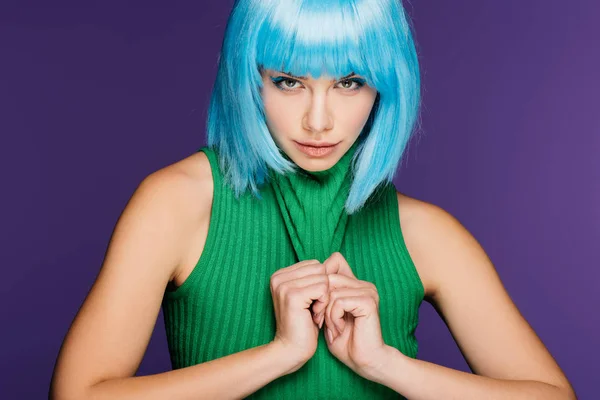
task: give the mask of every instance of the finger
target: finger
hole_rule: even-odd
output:
[[[330,291],[341,288],[348,288],[375,287],[370,282],[359,280],[355,277],[344,275],[337,273],[326,274],[327,278],[328,276],[329,290]],[[328,294],[323,300],[313,305],[313,311],[315,314],[315,319],[320,326],[325,318],[325,314],[324,312],[331,300]],[[324,264],[325,268],[328,267]],[[344,272],[343,270],[339,272]]]
[[[278,296],[282,299],[289,295],[308,287],[315,287],[319,289],[316,291],[312,290],[308,292],[302,292],[303,308],[309,309],[314,301],[323,301],[325,297],[329,298],[328,281],[326,276],[321,274],[314,274],[284,282],[278,287]]]
[[[346,260],[340,252],[334,252],[328,259],[323,262],[323,265],[325,265],[327,274],[339,274],[347,276],[352,278],[356,278],[349,265]]]
[[[377,314],[377,306],[373,297],[368,295],[359,295],[355,296],[347,296],[336,298],[331,304],[330,318],[333,320],[334,326],[338,327],[340,334],[343,333],[346,322],[344,319],[345,314],[348,313],[354,317],[354,324],[356,325],[361,323],[360,321],[372,315]]]
[[[329,295],[328,282],[326,277],[324,265],[317,261],[310,260],[302,263],[304,264],[296,268],[287,270],[283,269],[283,273],[279,271],[271,277],[271,283],[274,288],[277,288],[282,285],[285,284],[290,287],[298,287],[298,285],[305,285],[312,282],[300,279],[308,277],[317,277],[321,280],[325,280],[326,288],[323,293],[316,301],[312,308],[313,318],[325,307],[328,302]],[[287,283],[294,281],[300,281],[290,285]],[[314,306],[318,306],[316,310]]]
[[[312,306],[312,309],[313,313],[317,318],[324,315],[324,311],[329,303],[330,301],[330,293],[329,284],[327,283],[327,286],[322,296],[318,298],[320,299],[316,299]],[[324,278],[326,282],[328,278]]]
[[[341,288],[358,288],[367,287],[370,283],[366,281],[359,280],[355,278],[350,277],[336,273],[327,275],[330,288],[330,290],[333,290]]]
[[[340,315],[334,315],[332,314],[335,303],[339,298],[359,296],[367,296],[372,297],[373,295],[369,288],[363,288],[348,288],[331,291],[330,296],[330,300],[327,306],[325,314],[326,321],[325,321],[328,327],[334,327],[334,333],[342,334],[344,327],[344,319],[343,321],[344,312]]]
[[[359,280],[358,279],[338,274],[329,274],[327,276],[329,284],[329,295],[328,295],[325,303],[320,303],[313,305],[313,310],[315,313],[315,320],[318,326],[327,315],[321,315],[321,309],[326,309],[332,300],[331,293],[342,293],[345,295],[352,295],[356,291],[346,292],[341,291],[340,289],[364,289],[364,291],[359,292],[367,295],[371,295],[375,297],[378,305],[379,303],[379,296],[375,287],[371,282]],[[328,326],[331,326],[332,322],[330,319]],[[336,327],[340,326],[337,322],[335,326]]]
[[[366,289],[366,294],[370,291],[372,296],[376,299],[377,304],[379,304],[379,294],[376,286],[371,282],[348,277],[343,275],[337,274],[331,274],[327,275],[328,279],[329,289],[332,292],[336,290],[348,288],[357,289]]]
[[[317,325],[319,325],[319,328],[321,328],[323,321],[324,323],[325,315],[325,307],[326,308],[328,303],[323,306],[324,308],[323,310],[314,314],[314,320]],[[315,303],[318,305],[321,305],[320,301],[319,303]]]
[[[305,260],[287,267],[279,269],[272,274],[271,277],[272,278],[279,275],[286,274],[286,273],[295,271],[303,267],[308,266],[314,264],[320,264],[319,260],[314,259],[310,259],[312,260]]]
[[[291,270],[275,274],[270,278],[274,286],[290,281],[308,276],[315,275],[326,275],[325,271],[325,267],[322,263],[314,263],[306,264],[301,267]]]
[[[331,293],[339,292],[339,289],[368,289],[370,283],[346,276],[338,274],[328,274],[327,276],[329,284],[329,295],[326,303],[321,306],[325,310],[332,300]],[[327,325],[331,327],[331,321],[330,319]]]

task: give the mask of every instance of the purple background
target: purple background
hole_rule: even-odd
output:
[[[2,253],[0,386],[3,398],[36,399],[46,397],[51,375],[62,340],[99,271],[114,224],[138,184],[148,174],[189,155],[205,142],[204,122],[223,32],[232,1],[174,2],[101,2],[97,4],[3,1],[0,10],[0,111],[2,195]],[[598,251],[600,244],[600,121],[598,94],[600,90],[599,3],[595,1],[520,0],[496,1],[414,2],[407,9],[414,20],[423,81],[423,134],[410,145],[408,156],[396,179],[397,188],[406,194],[439,205],[459,219],[484,247],[514,301],[568,376],[581,399],[592,399],[596,393],[599,317],[595,292],[600,282]],[[420,342],[419,358],[465,371],[470,370],[443,322],[428,303],[423,303],[417,336]],[[138,375],[166,372],[170,365],[161,313]]]

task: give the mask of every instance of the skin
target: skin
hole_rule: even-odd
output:
[[[278,71],[267,69],[260,72],[263,80],[262,96],[266,115],[267,125],[276,144],[300,167],[308,171],[319,171],[331,168],[343,156],[356,140],[367,121],[377,95],[377,90],[365,84],[361,87],[353,79],[365,79],[359,75],[337,80],[323,75],[316,80],[309,76],[304,79]],[[332,153],[323,157],[312,157],[305,154],[296,147],[293,141],[322,141],[340,143]],[[285,78],[278,87],[271,78]]]

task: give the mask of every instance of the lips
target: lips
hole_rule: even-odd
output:
[[[309,145],[305,145],[298,142],[294,141],[295,146],[302,152],[310,156],[315,157],[324,157],[334,152],[338,148],[339,143],[333,144],[327,143],[326,147],[323,142],[319,143],[318,142],[318,146]],[[311,143],[315,144],[314,142]]]
[[[297,143],[301,144],[301,145],[313,147],[317,148],[326,147],[331,147],[336,145],[338,143],[320,142],[298,142],[297,140]]]

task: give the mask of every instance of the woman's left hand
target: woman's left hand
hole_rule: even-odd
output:
[[[385,359],[387,345],[383,341],[381,330],[379,312],[379,296],[376,286],[371,282],[359,280],[355,277],[344,257],[337,251],[324,262],[328,273],[330,289],[330,296],[324,315],[326,327],[330,330],[333,340],[329,341],[329,333],[325,331],[329,350],[333,355],[358,374],[369,379],[382,364]]]

